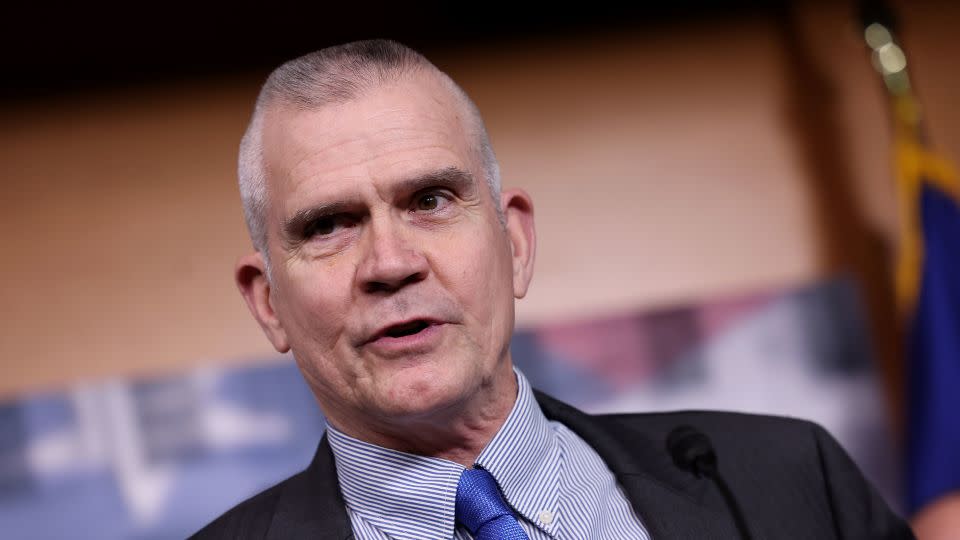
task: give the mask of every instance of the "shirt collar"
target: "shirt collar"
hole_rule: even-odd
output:
[[[328,425],[327,430],[346,507],[394,538],[409,537],[411,531],[419,531],[417,538],[452,538],[454,533],[456,490],[463,467],[453,461],[415,455],[385,448],[353,438]],[[547,501],[556,490],[543,488],[556,483],[559,473],[555,471],[545,471],[543,465],[551,451],[556,451],[557,443],[549,423],[536,401],[529,383],[519,370],[514,369],[518,386],[517,399],[504,424],[476,459],[476,465],[486,469],[495,478],[507,501],[531,522],[538,523],[537,513],[547,506],[555,507],[556,501]],[[543,494],[530,498],[531,493]]]
[[[377,446],[348,436],[328,425],[328,437],[335,460],[337,474],[346,507],[391,538],[452,538],[454,534],[455,502],[458,481],[464,467],[451,461],[414,455]]]
[[[508,503],[529,521],[548,532],[552,527],[545,527],[540,523],[539,514],[548,508],[556,513],[559,490],[559,470],[547,464],[559,462],[548,458],[559,450],[558,442],[550,423],[541,410],[529,382],[516,368],[518,391],[516,403],[503,426],[477,458],[476,465],[486,469],[496,480]]]

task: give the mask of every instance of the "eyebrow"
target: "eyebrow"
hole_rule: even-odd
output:
[[[396,184],[394,190],[405,193],[414,193],[432,187],[444,187],[461,194],[470,192],[475,186],[475,179],[471,173],[457,167],[451,166],[402,180]]]
[[[471,173],[455,166],[451,166],[401,180],[391,187],[392,191],[404,193],[414,193],[428,188],[437,187],[447,188],[459,194],[470,194],[476,186],[475,178]],[[281,228],[284,237],[292,240],[301,237],[307,225],[319,219],[344,213],[357,207],[355,203],[344,201],[338,201],[329,203],[322,203],[298,210],[290,217],[283,221]]]

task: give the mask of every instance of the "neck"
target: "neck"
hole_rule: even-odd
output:
[[[518,387],[514,371],[509,366],[498,373],[489,383],[482,385],[474,395],[459,402],[453,403],[440,410],[399,420],[395,418],[374,420],[349,425],[362,427],[354,430],[330,417],[329,419],[339,430],[353,437],[382,447],[413,454],[444,459],[458,463],[468,468],[472,467],[480,453],[502,427],[514,405],[518,394]]]

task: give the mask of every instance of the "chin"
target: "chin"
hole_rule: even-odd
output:
[[[462,373],[437,372],[436,370],[405,370],[392,378],[388,388],[382,388],[382,410],[389,416],[408,417],[430,416],[451,409],[464,402],[478,390],[479,377],[467,377]]]

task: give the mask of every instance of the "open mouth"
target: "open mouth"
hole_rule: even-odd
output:
[[[429,322],[422,320],[416,320],[410,322],[392,326],[386,329],[386,331],[382,334],[387,337],[398,338],[416,334],[424,330],[430,326]]]

